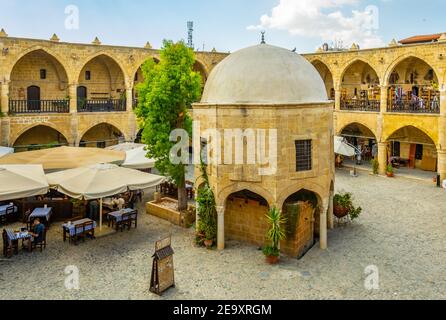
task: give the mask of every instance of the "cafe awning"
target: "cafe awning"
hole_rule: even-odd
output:
[[[347,143],[343,137],[334,136],[334,148],[335,154],[343,155],[344,156],[348,157],[352,157],[356,155],[356,151],[354,147]]]
[[[0,201],[5,201],[19,199],[33,196],[46,194],[48,192],[49,186],[42,167],[41,165],[0,165]]]
[[[0,165],[5,164],[5,165],[18,164],[24,165],[35,164],[39,164],[43,166],[44,170],[59,170],[70,169],[100,163],[107,163],[122,164],[125,160],[126,155],[125,152],[107,150],[96,148],[80,148],[63,146],[61,147],[24,152],[17,153],[5,156],[0,158]]]
[[[147,151],[145,150],[145,146],[142,146],[135,149],[128,151],[126,151],[126,159],[124,163],[123,162],[122,167],[134,169],[150,169],[154,168],[156,160],[150,159],[146,157]]]
[[[0,158],[6,155],[14,153],[14,149],[12,148],[0,146]]]
[[[123,143],[112,146],[105,148],[108,150],[119,151],[123,151],[125,152],[133,150],[138,148],[145,147],[145,145],[144,144],[132,143],[126,142],[128,143]]]

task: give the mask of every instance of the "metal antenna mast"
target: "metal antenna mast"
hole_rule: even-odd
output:
[[[192,49],[194,49],[193,38],[193,28],[194,24],[193,21],[189,21],[187,22],[188,34],[188,46]]]

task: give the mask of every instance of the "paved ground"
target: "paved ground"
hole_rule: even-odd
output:
[[[446,191],[434,188],[431,184],[399,178],[393,179],[374,177],[362,172],[358,178],[351,178],[345,170],[337,173],[337,190],[353,191],[357,201],[364,209],[362,217],[355,223],[329,231],[329,250],[322,251],[315,247],[301,260],[283,259],[279,266],[273,267],[266,265],[261,252],[254,247],[237,243],[228,243],[228,248],[225,252],[208,251],[193,247],[193,230],[183,230],[158,219],[141,214],[139,229],[83,243],[76,247],[63,242],[59,225],[54,225],[49,234],[49,246],[46,251],[29,254],[24,252],[8,261],[0,261],[0,299],[160,299],[149,292],[149,285],[154,241],[172,232],[175,255],[176,288],[166,293],[163,299],[381,299],[419,299],[446,298],[446,242],[445,238],[446,214]],[[76,265],[80,271],[80,291],[67,291],[64,286],[65,275],[64,270],[67,265]],[[370,265],[378,266],[381,289],[370,292],[364,288],[365,268]]]

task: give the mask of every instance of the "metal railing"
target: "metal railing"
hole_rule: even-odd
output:
[[[439,100],[430,100],[425,101],[425,100],[418,99],[406,100],[398,99],[396,100],[390,101],[388,105],[387,112],[404,113],[418,113],[439,114],[440,112],[440,105]]]
[[[9,112],[12,114],[19,114],[42,113],[69,113],[70,109],[70,100],[9,100]]]
[[[78,101],[78,112],[122,112],[126,112],[126,100],[120,99],[100,99],[96,100],[84,100]]]
[[[379,112],[380,110],[380,100],[375,100],[353,99],[344,99],[342,100],[341,101],[341,110],[360,111]]]

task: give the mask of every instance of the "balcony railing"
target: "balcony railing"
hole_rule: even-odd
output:
[[[122,112],[126,111],[126,101],[121,99],[103,99],[99,100],[88,100],[78,101],[78,112]]]
[[[12,114],[19,114],[42,113],[69,113],[70,109],[70,104],[69,100],[9,100],[9,112]]]
[[[353,99],[343,99],[345,100],[341,100],[341,110],[360,111],[379,112],[380,110],[380,101],[378,100],[373,100]]]
[[[387,110],[388,112],[403,113],[419,113],[440,114],[440,105],[439,100],[425,100],[417,99],[407,100],[397,99],[389,102]]]

